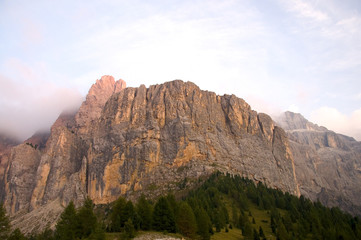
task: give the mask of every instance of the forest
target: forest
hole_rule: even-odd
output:
[[[76,208],[72,202],[65,208],[58,221],[54,230],[47,228],[41,233],[24,236],[19,229],[11,230],[10,222],[3,207],[0,208],[0,239],[19,240],[70,240],[77,239],[100,240],[110,239],[109,236],[115,236],[119,239],[131,239],[143,232],[154,231],[165,233],[177,233],[188,239],[199,239],[203,240],[216,239],[281,239],[361,239],[361,222],[359,218],[343,212],[338,208],[327,208],[319,202],[312,202],[304,197],[297,197],[275,189],[269,188],[260,182],[256,183],[248,179],[237,176],[216,172],[207,179],[199,182],[198,187],[188,191],[182,198],[169,193],[156,199],[147,199],[143,194],[136,202],[128,201],[123,196],[111,204],[97,208],[88,198],[80,208]]]

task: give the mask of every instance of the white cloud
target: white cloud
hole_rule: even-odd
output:
[[[280,1],[287,7],[288,11],[290,11],[294,13],[299,17],[308,19],[314,21],[324,21],[328,19],[329,19],[327,13],[319,9],[314,5],[306,1],[300,0],[283,0],[285,1]]]
[[[361,92],[359,93],[354,96],[354,100],[360,100],[361,98]]]
[[[300,111],[299,107],[296,105],[295,104],[291,104],[288,108],[287,111],[296,112],[294,113],[299,113]]]
[[[44,78],[46,74],[43,64],[35,65],[38,67],[29,66],[16,59],[9,61],[7,67],[11,68],[15,75],[9,76],[0,75],[0,132],[13,135],[23,140],[29,137],[38,130],[49,130],[51,126],[59,115],[64,110],[73,110],[79,107],[83,98],[77,90],[59,86]]]
[[[311,113],[310,120],[315,123],[326,127],[330,130],[350,136],[354,137],[356,140],[361,141],[361,108],[352,112],[350,115],[343,114],[335,108],[327,107],[322,107],[317,109]]]
[[[90,70],[98,75],[108,73],[124,79],[131,86],[148,85],[178,79],[196,82],[201,88],[214,91],[218,93],[233,93],[242,96],[242,92],[259,92],[262,87],[266,88],[268,79],[266,63],[269,57],[265,45],[269,43],[268,33],[259,19],[258,12],[248,8],[236,9],[238,7],[227,2],[227,4],[203,4],[194,8],[193,3],[187,3],[168,12],[156,14],[125,23],[114,21],[114,23],[77,43],[72,48],[73,55],[70,59],[76,63],[97,61],[96,67]],[[89,77],[80,76],[77,81],[80,82]],[[87,71],[85,76],[89,76]]]

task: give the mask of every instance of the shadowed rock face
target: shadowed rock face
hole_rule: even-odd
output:
[[[356,141],[352,138],[330,131],[323,127],[320,127],[306,120],[302,115],[290,112],[286,112],[277,121],[286,131],[290,141],[290,146],[294,157],[297,180],[302,194],[313,200],[319,199],[322,203],[328,206],[339,206],[344,210],[354,214],[361,215],[361,149],[361,143]]]
[[[8,136],[0,133],[0,202],[3,202],[4,198],[5,189],[3,188],[5,187],[4,178],[5,172],[7,168],[9,161],[9,157],[11,150],[11,148],[19,144],[21,142]]]
[[[243,100],[232,95],[218,96],[214,93],[201,90],[191,82],[174,81],[149,87],[125,88],[125,82],[121,80],[116,82],[109,76],[105,76],[92,86],[86,99],[76,114],[62,114],[52,127],[50,136],[44,149],[36,149],[26,144],[22,144],[12,149],[4,176],[4,189],[2,193],[6,208],[14,218],[13,224],[27,232],[45,227],[47,222],[54,223],[61,212],[62,207],[72,200],[77,204],[81,204],[86,196],[90,196],[96,204],[112,202],[122,194],[134,199],[140,192],[153,196],[172,189],[176,190],[180,188],[179,183],[186,178],[190,181],[218,170],[241,175],[294,194],[299,194],[292,154],[286,134],[283,129],[276,126],[267,114],[258,114]],[[46,218],[40,216],[50,205],[53,210]],[[27,224],[29,219],[38,219],[32,224]]]

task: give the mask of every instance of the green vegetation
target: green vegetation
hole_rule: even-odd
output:
[[[36,143],[35,146],[31,143],[27,142],[26,145],[28,145],[35,149],[39,148],[38,147],[38,146]]]
[[[10,231],[10,222],[2,203],[0,205],[0,239],[7,239],[9,235]]]
[[[173,194],[161,196],[153,204],[142,195],[135,204],[121,197],[115,201],[106,213],[102,215],[102,225],[93,212],[93,205],[90,199],[87,199],[81,208],[76,210],[72,201],[63,212],[57,224],[54,232],[48,229],[38,235],[28,238],[37,240],[48,239],[60,240],[65,239],[95,239],[99,240],[110,239],[131,239],[141,231],[148,231],[153,230],[165,233],[179,233],[189,239],[199,239],[203,240],[216,239],[250,239],[254,240],[263,239],[361,239],[361,222],[359,218],[344,213],[337,208],[326,208],[318,202],[313,203],[309,200],[303,197],[298,198],[287,193],[268,188],[261,183],[256,184],[250,180],[236,176],[224,175],[218,172],[214,174],[200,186],[196,189],[188,192],[187,196],[177,200]],[[10,233],[10,226],[2,205],[0,211],[0,233],[1,239],[26,239],[18,229]]]

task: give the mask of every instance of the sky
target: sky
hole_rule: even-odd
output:
[[[361,142],[361,1],[357,0],[259,0],[214,0],[150,1],[94,0],[82,1],[0,0],[0,131],[15,135],[23,140],[37,131],[48,129],[63,110],[77,109],[80,105],[92,84],[103,75],[110,75],[127,82],[127,86],[136,87],[143,83],[147,86],[177,79],[194,82],[202,89],[215,92],[220,95],[233,94],[246,100],[254,110],[275,116],[286,110],[300,113],[311,121],[337,132],[352,136]]]

